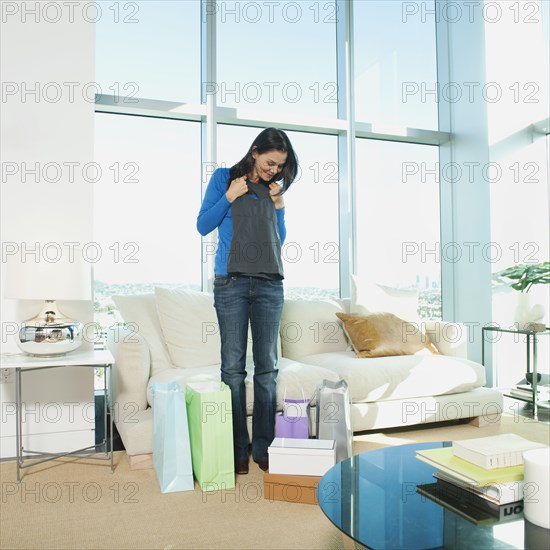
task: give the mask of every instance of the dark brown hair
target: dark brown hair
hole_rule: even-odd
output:
[[[252,155],[252,151],[256,150],[259,154],[263,154],[273,150],[287,153],[287,158],[282,170],[273,177],[268,183],[277,182],[282,182],[282,188],[281,193],[283,193],[290,187],[297,175],[298,169],[298,161],[290,140],[284,131],[274,128],[266,128],[257,136],[251,145],[247,153],[240,161],[230,168],[230,175],[228,183],[228,187],[233,180],[251,173],[255,160]]]

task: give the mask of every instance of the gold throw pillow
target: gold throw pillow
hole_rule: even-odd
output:
[[[344,330],[356,353],[357,357],[377,357],[407,355],[412,355],[424,349],[433,354],[439,354],[438,350],[418,324],[408,322],[391,313],[383,312],[375,312],[364,315],[359,315],[340,313],[335,314],[342,321]]]

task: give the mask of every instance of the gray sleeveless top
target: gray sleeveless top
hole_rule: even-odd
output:
[[[227,268],[228,275],[242,275],[274,280],[280,280],[284,278],[284,274],[281,256],[281,245],[279,236],[275,206],[270,196],[267,184],[261,182],[253,184],[247,181],[248,193],[237,198],[231,205],[232,227],[232,238],[228,257]]]

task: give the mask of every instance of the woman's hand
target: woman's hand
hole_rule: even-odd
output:
[[[246,176],[241,177],[236,179],[232,181],[228,189],[225,194],[228,201],[231,203],[239,197],[247,193],[248,189],[246,182]]]
[[[271,198],[274,203],[276,209],[280,209],[284,208],[284,201],[283,196],[279,194],[282,188],[283,187],[273,181],[269,186],[269,191]]]

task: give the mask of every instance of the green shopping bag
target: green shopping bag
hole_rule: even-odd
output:
[[[230,388],[222,382],[189,382],[186,388],[186,398],[193,471],[202,491],[213,491],[235,488],[231,394]]]

